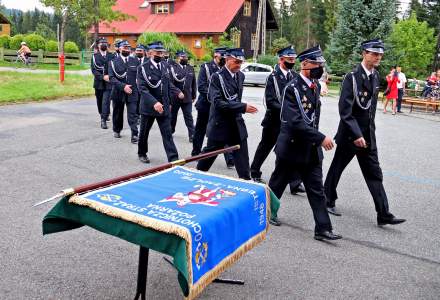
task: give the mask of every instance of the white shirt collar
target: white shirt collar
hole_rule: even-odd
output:
[[[100,51],[100,54],[104,57],[105,57],[107,53],[105,50],[104,52]]]
[[[281,66],[280,64],[279,67],[284,76],[287,78],[287,75],[289,71],[284,70]]]
[[[224,68],[229,72],[232,78],[235,78],[235,73],[231,72],[226,66]]]
[[[309,78],[305,77],[301,72],[300,75],[302,79],[303,79],[308,86],[309,87],[311,87],[312,83],[312,82]]]
[[[371,70],[373,71],[369,71],[362,62],[361,64],[362,66],[367,76],[368,76],[373,73],[374,69]]]

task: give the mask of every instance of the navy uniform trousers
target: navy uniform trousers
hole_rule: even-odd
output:
[[[157,121],[162,138],[163,145],[169,162],[173,161],[178,159],[178,152],[173,140],[172,133],[171,134],[170,115],[162,116],[154,116],[141,114],[140,130],[138,146],[138,156],[145,156],[148,152],[148,140],[150,131],[155,121]]]
[[[336,148],[335,154],[327,175],[325,182],[325,190],[327,201],[329,207],[334,207],[336,199],[338,198],[336,189],[343,171],[350,162],[356,156],[364,178],[374,201],[376,212],[381,216],[385,217],[389,215],[389,209],[387,196],[383,184],[383,174],[379,162],[377,149],[372,149],[368,148],[364,149],[358,148],[353,145],[343,144],[338,144]]]
[[[331,222],[327,211],[322,178],[322,162],[318,162],[305,165],[303,164],[294,164],[286,160],[276,158],[275,169],[270,179],[269,184],[270,188],[280,200],[286,187],[290,181],[300,178],[304,184],[308,200],[313,212],[313,215],[315,223],[315,232],[320,232],[330,230],[332,230]]]
[[[174,133],[177,122],[177,118],[179,110],[181,109],[183,113],[185,124],[188,130],[188,134],[189,138],[193,138],[194,132],[194,123],[192,113],[192,103],[187,103],[180,101],[177,100],[172,104],[171,109],[171,123],[172,133]]]

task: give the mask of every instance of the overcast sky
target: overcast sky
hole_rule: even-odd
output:
[[[2,4],[7,8],[11,8],[18,9],[25,11],[30,10],[34,10],[36,7],[40,10],[51,11],[51,10],[45,7],[37,0],[1,0]]]
[[[46,8],[37,0],[1,0],[2,3],[5,7],[10,8],[20,9],[25,11],[28,10],[34,10],[34,8],[38,8],[38,9],[47,11],[51,11],[50,9]],[[405,10],[408,6],[408,2],[409,4],[410,0],[402,0],[400,1],[402,8],[402,10]],[[291,0],[287,0],[288,3]]]

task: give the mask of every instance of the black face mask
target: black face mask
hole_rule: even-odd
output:
[[[121,55],[125,57],[128,57],[130,55],[130,51],[121,51]]]
[[[295,64],[296,63],[293,63],[285,61],[284,63],[284,67],[290,70],[293,69],[293,68]]]
[[[139,58],[143,58],[145,56],[141,53],[139,53],[135,55]]]
[[[100,48],[100,50],[104,52],[105,51],[107,50],[107,45],[101,45]]]
[[[226,61],[224,57],[222,57],[221,59],[220,57],[219,66],[222,67],[226,64]]]
[[[324,72],[324,68],[321,66],[316,68],[310,69],[302,69],[305,70],[310,70],[310,78],[313,79],[320,79]]]
[[[156,63],[160,63],[162,61],[162,57],[156,55],[153,57],[153,61]]]
[[[187,65],[188,64],[188,60],[186,59],[181,59],[180,62],[181,65]]]

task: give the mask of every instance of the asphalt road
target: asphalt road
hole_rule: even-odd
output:
[[[333,243],[316,242],[313,238],[313,219],[306,197],[284,194],[279,214],[284,226],[270,229],[267,240],[248,254],[222,275],[246,281],[244,287],[212,283],[203,293],[200,299],[440,299],[440,293],[440,195],[440,170],[439,147],[440,117],[420,114],[394,116],[377,112],[377,132],[381,164],[384,172],[384,182],[390,201],[391,211],[399,217],[407,218],[408,222],[399,226],[380,228],[376,226],[374,206],[355,159],[349,166],[340,181],[338,206],[343,213],[343,217],[332,217],[335,230],[345,236],[343,240]],[[32,208],[32,204],[64,188],[141,170],[146,166],[138,162],[136,153],[137,147],[129,143],[130,135],[128,129],[122,132],[122,139],[113,139],[111,130],[100,130],[94,99],[73,100],[0,107],[0,202],[0,243],[1,261],[0,299],[133,299],[136,286],[138,247],[89,228],[84,228],[43,237],[41,231],[41,220],[53,204]],[[148,289],[148,299],[182,299],[175,272],[161,258],[161,254],[153,252],[150,257]],[[264,113],[261,88],[246,88],[244,100],[258,105],[259,114],[245,116],[249,133],[250,156],[253,157],[261,132],[260,122]],[[321,122],[321,131],[330,135],[335,135],[338,121],[337,104],[334,98],[323,99]],[[157,125],[154,125],[150,140],[152,166],[166,161]],[[181,157],[189,156],[191,150],[181,114],[175,139]],[[211,171],[236,176],[235,171],[226,169],[224,159],[218,158]],[[269,178],[274,165],[274,157],[272,153],[263,168],[265,180]],[[335,152],[326,153],[324,164],[324,176]]]

